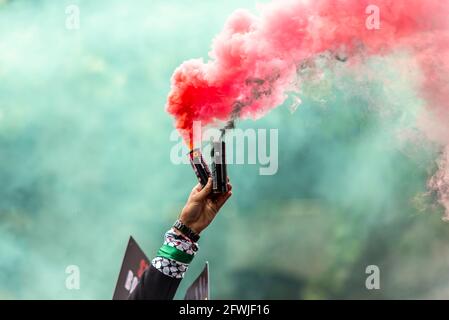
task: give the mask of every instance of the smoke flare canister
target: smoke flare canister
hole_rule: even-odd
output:
[[[221,140],[217,142],[212,142],[211,156],[212,162],[212,173],[213,189],[213,193],[218,193],[216,194],[225,193],[228,191],[227,180],[227,173],[225,155],[225,141]]]
[[[189,159],[196,176],[197,176],[199,183],[204,187],[207,183],[208,179],[211,175],[209,168],[206,162],[205,162],[200,149],[196,148],[189,152]]]

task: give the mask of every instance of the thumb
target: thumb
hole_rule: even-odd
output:
[[[196,194],[196,198],[201,201],[207,198],[207,196],[211,193],[212,189],[212,180],[213,179],[209,178],[207,183],[201,191],[200,191]]]

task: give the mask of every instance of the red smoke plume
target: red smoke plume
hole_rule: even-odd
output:
[[[205,62],[200,59],[185,61],[173,74],[171,91],[168,98],[167,111],[174,116],[177,128],[186,140],[190,142],[193,121],[201,121],[203,126],[219,120],[224,121],[235,118],[259,117],[285,101],[286,94],[301,62],[326,51],[349,56],[362,49],[364,54],[373,55],[386,54],[394,49],[401,47],[409,50],[421,63],[425,77],[423,85],[423,95],[432,107],[447,116],[448,84],[448,38],[447,28],[449,1],[438,0],[331,0],[295,1],[287,0],[261,6],[260,16],[256,16],[244,10],[238,10],[229,17],[222,32],[214,39],[209,61]],[[376,12],[379,8],[380,20],[380,29],[373,29],[366,25]]]

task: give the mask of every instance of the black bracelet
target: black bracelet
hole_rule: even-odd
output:
[[[173,226],[175,228],[178,230],[193,242],[196,243],[200,238],[200,236],[187,226],[184,224],[178,219],[179,220],[176,220]]]

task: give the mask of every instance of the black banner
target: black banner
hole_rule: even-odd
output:
[[[121,268],[115,290],[113,297],[113,300],[126,300],[130,294],[134,289],[138,283],[144,271],[149,265],[150,261],[134,239],[130,237]]]
[[[207,260],[203,270],[197,278],[187,290],[184,300],[210,300],[209,274],[209,266]]]

